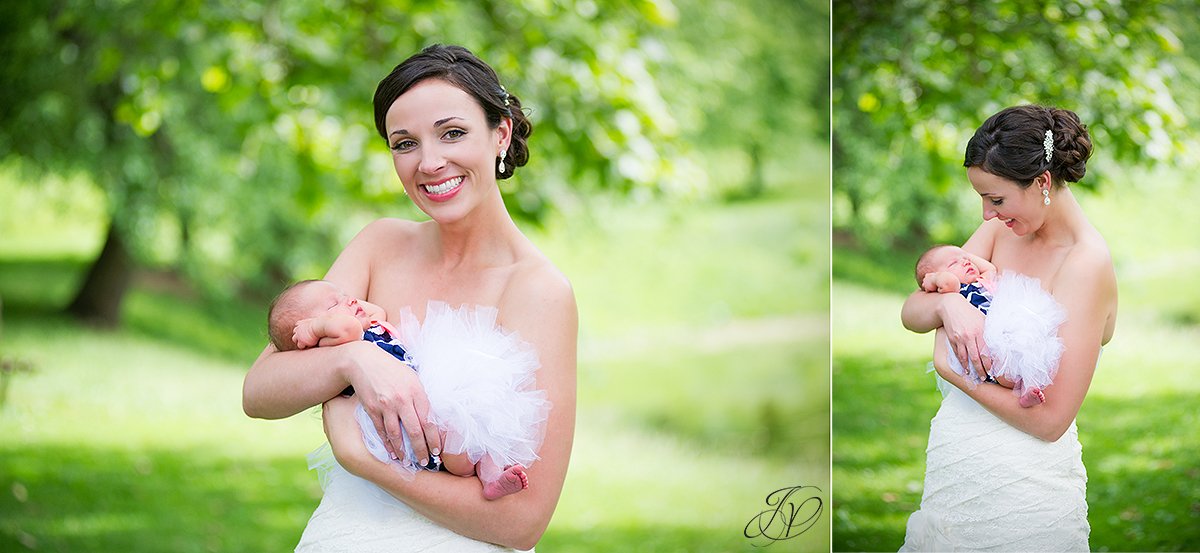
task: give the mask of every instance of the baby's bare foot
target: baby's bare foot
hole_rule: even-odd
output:
[[[1045,396],[1041,389],[1035,388],[1031,388],[1024,393],[1019,399],[1019,403],[1022,407],[1027,408],[1043,403],[1045,400]]]
[[[528,477],[522,465],[512,465],[505,468],[497,480],[493,482],[484,484],[483,492],[486,499],[490,500],[494,500],[507,495],[518,492],[528,487]]]

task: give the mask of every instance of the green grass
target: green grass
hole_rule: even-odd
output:
[[[1091,547],[1098,551],[1193,551],[1200,548],[1200,444],[1194,435],[1200,419],[1195,407],[1200,401],[1200,328],[1196,324],[1200,299],[1190,277],[1200,265],[1193,238],[1200,235],[1200,222],[1185,211],[1200,198],[1200,192],[1175,175],[1160,176],[1145,190],[1108,190],[1104,196],[1080,198],[1091,219],[1108,239],[1118,274],[1121,307],[1116,336],[1103,352],[1089,394],[1077,418],[1087,471]],[[899,323],[899,309],[911,289],[911,262],[919,252],[889,252],[880,255],[835,249],[831,331],[833,395],[833,550],[894,551],[903,543],[905,522],[920,503],[929,423],[941,400],[932,375],[924,373],[932,348],[931,336],[907,333]],[[888,277],[887,272],[901,272],[904,278]]]
[[[578,424],[570,471],[553,523],[538,548],[544,551],[758,551],[741,533],[772,491],[786,486],[815,485],[829,502],[827,292],[824,199],[807,189],[736,204],[644,205],[594,208],[590,217],[557,224],[532,236],[573,280],[581,311]],[[6,301],[0,356],[30,361],[35,372],[13,375],[0,415],[0,542],[1,551],[278,551],[291,549],[321,495],[314,475],[305,469],[304,455],[323,441],[318,417],[309,412],[283,421],[255,421],[241,414],[241,382],[246,368],[261,349],[264,305],[198,297],[181,288],[143,277],[124,305],[124,327],[115,331],[93,330],[48,313],[67,302],[83,267],[72,255],[56,258],[0,239],[0,296]],[[773,551],[828,551],[831,513],[827,506],[816,526],[801,536],[770,546]]]

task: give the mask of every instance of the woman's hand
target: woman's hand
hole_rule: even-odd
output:
[[[364,350],[363,354],[354,356],[359,361],[350,372],[348,380],[355,390],[355,394],[372,420],[390,455],[396,460],[404,452],[403,433],[408,433],[417,462],[422,465],[427,464],[431,453],[440,455],[441,445],[437,427],[428,420],[429,402],[416,372],[401,364],[392,356],[373,344],[362,341],[350,345]]]
[[[992,364],[983,335],[985,318],[982,313],[958,294],[944,294],[938,308],[943,327],[952,347],[952,352],[965,368],[969,363],[981,370],[984,378],[989,374]]]

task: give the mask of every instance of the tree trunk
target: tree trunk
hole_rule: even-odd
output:
[[[120,308],[131,281],[133,262],[115,223],[110,225],[104,245],[99,256],[89,270],[76,296],[67,309],[69,314],[93,324],[109,327],[116,326],[120,320]]]
[[[746,198],[756,198],[762,195],[765,188],[765,177],[762,158],[762,146],[756,138],[751,143],[749,152],[751,163],[750,173],[751,177],[749,185],[746,189]]]

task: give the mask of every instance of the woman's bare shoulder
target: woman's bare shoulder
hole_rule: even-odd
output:
[[[1090,225],[1085,232],[1081,233],[1064,263],[1064,269],[1074,273],[1093,273],[1108,274],[1113,272],[1113,262],[1110,250],[1102,235]]]
[[[1116,277],[1111,253],[1106,243],[1098,233],[1087,233],[1077,241],[1064,261],[1056,278],[1055,289],[1069,290],[1073,289],[1079,292],[1086,292],[1090,290],[1092,294],[1098,294],[1102,297],[1115,296],[1116,290]]]
[[[326,274],[325,278],[340,285],[347,293],[364,298],[368,295],[371,274],[381,261],[381,252],[407,252],[421,231],[419,223],[399,219],[381,218],[365,225],[344,248]]]
[[[373,221],[364,226],[346,247],[346,251],[376,259],[380,256],[380,252],[407,252],[409,247],[426,231],[422,223],[396,218],[381,218]]]
[[[567,301],[574,305],[574,293],[568,278],[547,258],[539,252],[528,256],[517,263],[503,294],[502,303],[516,302],[523,303],[562,303]]]
[[[363,239],[369,241],[388,241],[400,239],[410,239],[422,232],[422,223],[396,218],[379,218],[367,224],[356,236],[355,240]]]

